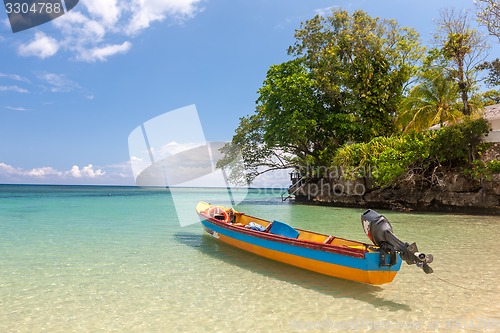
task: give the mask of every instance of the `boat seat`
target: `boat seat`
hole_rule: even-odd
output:
[[[269,234],[270,233],[287,237],[296,239],[299,235],[300,233],[292,227],[284,222],[276,221],[277,220],[273,221],[271,226],[269,230]]]
[[[273,224],[273,222],[270,222],[266,227],[264,231],[262,232],[269,232],[269,231]]]
[[[213,217],[218,220],[223,221],[225,220],[225,216],[221,214],[215,214]]]
[[[328,238],[327,237],[323,243],[324,244],[330,244],[333,240],[334,238],[335,240],[335,236],[331,236],[331,234]]]

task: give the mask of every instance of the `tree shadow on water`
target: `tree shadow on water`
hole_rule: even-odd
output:
[[[382,287],[355,282],[327,276],[288,265],[255,255],[221,242],[205,234],[198,234],[186,232],[178,232],[174,234],[174,239],[180,243],[195,249],[211,257],[241,268],[247,270],[258,273],[271,278],[287,282],[303,288],[306,288],[336,298],[350,298],[365,302],[379,309],[386,309],[390,311],[411,311],[410,306],[390,300],[385,299],[377,295],[384,290]]]

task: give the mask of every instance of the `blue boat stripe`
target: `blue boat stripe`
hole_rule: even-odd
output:
[[[362,270],[379,271],[393,271],[398,270],[401,263],[399,257],[396,265],[391,267],[385,266],[379,267],[379,253],[367,253],[365,258],[358,258],[304,247],[288,244],[282,242],[265,239],[242,233],[237,232],[221,227],[206,220],[201,222],[208,228],[222,235],[247,243],[259,246],[265,248],[285,253],[307,258],[324,262],[353,268]]]

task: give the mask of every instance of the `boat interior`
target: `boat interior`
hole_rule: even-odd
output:
[[[278,235],[301,240],[319,243],[352,248],[356,248],[371,252],[371,249],[364,243],[353,241],[342,238],[301,229],[297,229],[283,222],[277,221],[269,221],[248,215],[242,212],[238,212],[231,208],[227,208],[220,206],[215,206],[207,205],[197,207],[198,212],[201,212],[208,216],[229,224],[235,226]]]

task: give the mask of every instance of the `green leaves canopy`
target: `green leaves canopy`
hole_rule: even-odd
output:
[[[306,65],[312,72],[325,96],[325,101],[334,111],[354,115],[355,131],[350,134],[354,141],[362,142],[369,141],[372,137],[390,135],[395,131],[394,120],[407,84],[417,69],[417,64],[423,53],[418,34],[412,29],[399,27],[395,21],[372,18],[362,11],[357,11],[350,15],[347,11],[335,10],[328,18],[318,16],[304,23],[300,29],[295,32],[296,42],[289,50],[289,54],[304,57]]]
[[[396,22],[369,17],[364,11],[357,11],[350,15],[347,11],[335,10],[327,17],[317,16],[303,24],[295,33],[296,42],[288,51],[296,59],[277,65],[271,66],[262,87],[258,91],[256,114],[242,118],[231,143],[224,147],[225,158],[218,163],[218,167],[227,165],[240,151],[248,173],[246,179],[251,180],[261,173],[278,168],[298,167],[303,169],[331,165],[336,149],[348,141],[364,142],[381,135],[391,135],[395,130],[395,119],[408,82],[416,70],[416,65],[422,54],[418,34],[412,29],[400,28]]]

